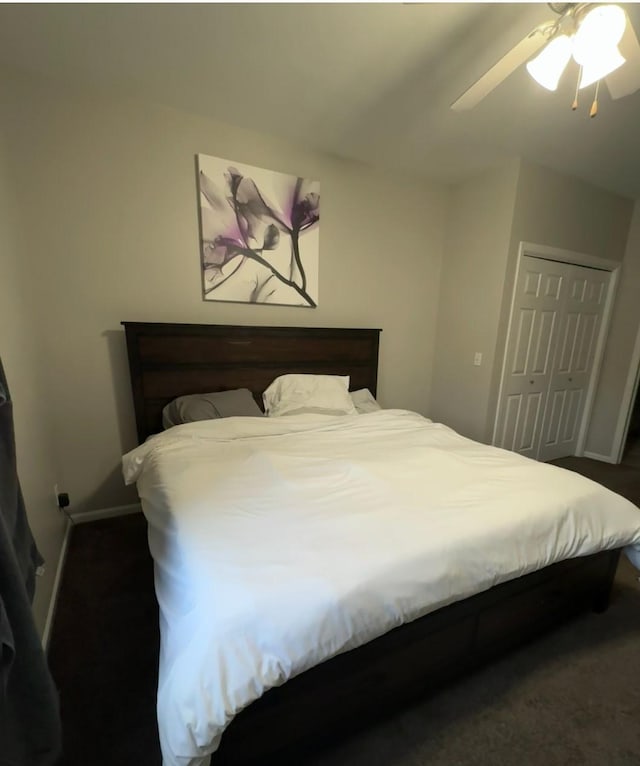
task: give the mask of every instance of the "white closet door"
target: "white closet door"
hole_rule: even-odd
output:
[[[610,272],[573,265],[568,278],[564,309],[561,314],[558,329],[558,341],[551,376],[542,430],[538,459],[545,461],[575,454],[578,436],[588,388],[592,373],[598,336],[603,318]]]
[[[506,353],[506,362],[496,432],[495,444],[533,458],[537,458],[543,419],[552,372],[561,314],[565,305],[568,278],[573,267],[568,264],[524,256],[519,271]]]

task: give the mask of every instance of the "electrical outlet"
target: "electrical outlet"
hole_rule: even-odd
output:
[[[59,491],[59,484],[54,484],[54,491],[55,505],[58,509],[62,511],[70,505],[70,501],[68,493]]]
[[[476,352],[474,356],[474,363],[473,361],[474,366],[481,366],[482,360],[482,353],[480,352]]]

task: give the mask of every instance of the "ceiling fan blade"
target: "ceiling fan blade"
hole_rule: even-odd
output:
[[[624,34],[620,42],[619,47],[622,56],[626,59],[626,63],[610,74],[605,79],[609,91],[613,99],[618,99],[636,92],[640,87],[640,45],[628,15]]]
[[[450,106],[453,111],[465,111],[473,108],[521,65],[530,59],[547,41],[547,36],[536,29],[528,36],[523,39],[504,56],[478,80],[469,88]]]

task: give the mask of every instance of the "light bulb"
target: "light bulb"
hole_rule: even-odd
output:
[[[559,80],[567,65],[572,53],[572,39],[566,35],[561,35],[552,39],[545,47],[538,56],[527,63],[526,67],[531,76],[541,85],[549,90],[556,91]]]

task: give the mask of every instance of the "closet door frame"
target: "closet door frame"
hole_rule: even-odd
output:
[[[524,256],[588,267],[610,272],[610,279],[605,302],[604,311],[597,340],[592,371],[586,394],[576,447],[576,455],[583,455],[587,432],[590,421],[597,384],[602,364],[621,266],[620,262],[564,249],[522,241],[519,245],[515,275],[513,280],[509,318],[506,337],[502,353],[503,358],[498,397],[494,420],[492,444],[496,444],[498,436],[498,422],[502,405],[506,378],[507,348],[513,326],[517,287]]]

